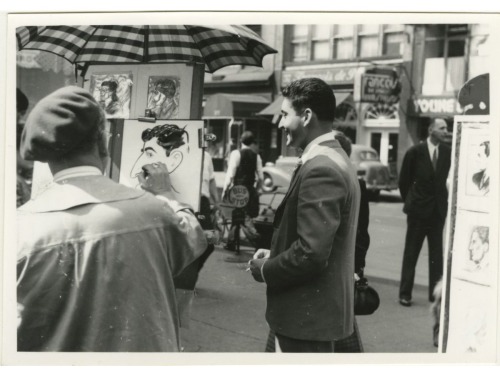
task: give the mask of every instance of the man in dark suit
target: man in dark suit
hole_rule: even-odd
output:
[[[433,289],[442,275],[443,269],[443,229],[447,212],[447,194],[446,182],[451,162],[451,150],[445,143],[449,136],[445,120],[437,118],[432,121],[429,127],[427,140],[410,148],[406,153],[401,168],[399,180],[399,189],[404,202],[403,212],[407,214],[407,229],[399,295],[399,301],[401,305],[409,307],[412,303],[412,294],[417,260],[425,238],[427,237],[429,250],[429,300],[433,301]]]
[[[267,283],[267,304],[266,319],[277,338],[282,352],[334,352],[334,341],[349,336],[353,331],[354,253],[360,196],[359,185],[354,168],[332,132],[335,109],[335,98],[330,87],[321,80],[312,78],[295,81],[283,90],[282,119],[279,125],[287,134],[287,145],[303,149],[299,165],[292,178],[289,189],[275,214],[273,237],[270,250],[260,249],[249,263],[254,280]]]

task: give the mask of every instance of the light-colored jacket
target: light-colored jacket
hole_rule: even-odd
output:
[[[205,237],[194,216],[175,202],[162,201],[148,193],[120,185],[103,176],[84,176],[67,179],[59,183],[53,183],[45,192],[18,209],[18,227],[17,296],[20,325],[18,329],[18,351],[141,351],[154,352],[179,351],[177,306],[172,278],[206,249]]]

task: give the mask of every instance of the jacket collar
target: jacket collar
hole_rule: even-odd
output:
[[[46,189],[35,198],[29,201],[18,209],[19,212],[29,212],[31,213],[60,211],[65,210],[82,205],[118,201],[137,198],[146,194],[146,192],[126,187],[115,182],[108,178],[101,175],[87,175],[63,179],[62,181],[50,183]]]

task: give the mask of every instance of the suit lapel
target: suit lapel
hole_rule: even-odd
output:
[[[288,198],[295,187],[299,179],[299,175],[303,172],[304,165],[308,162],[306,160],[299,169],[294,175],[289,187],[282,201],[278,207],[275,213],[275,217],[273,223],[273,227],[278,227],[281,221],[285,205]],[[337,140],[331,141],[324,141],[318,145],[327,146],[333,148],[337,146],[340,147]]]
[[[303,168],[303,164],[299,169],[294,175],[289,187],[283,199],[278,207],[276,211],[275,216],[273,223],[274,226],[277,227],[281,221],[282,216],[286,202],[292,191],[296,185]]]

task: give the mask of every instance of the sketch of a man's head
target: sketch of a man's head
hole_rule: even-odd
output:
[[[111,99],[111,101],[118,101],[117,91],[118,87],[118,83],[116,81],[112,80],[106,80],[101,83],[101,85],[99,90],[100,92],[101,100],[104,100]]]
[[[473,228],[471,233],[470,240],[468,248],[469,254],[469,260],[473,262],[476,266],[484,262],[484,259],[489,250],[489,228],[485,226],[477,226]]]
[[[131,170],[131,177],[134,178],[141,172],[144,165],[157,162],[164,162],[170,174],[174,172],[182,162],[183,158],[183,152],[177,149],[187,144],[187,152],[189,152],[189,135],[185,128],[181,128],[174,124],[163,124],[144,130],[141,136],[143,144],[139,155]],[[183,139],[186,135],[186,141]]]
[[[478,157],[483,158],[489,158],[490,152],[490,141],[484,141],[478,146],[480,146],[480,150],[478,154]]]
[[[157,81],[155,86],[156,90],[162,93],[168,98],[172,98],[175,96],[176,92],[176,85],[174,80],[168,79],[164,79]]]

